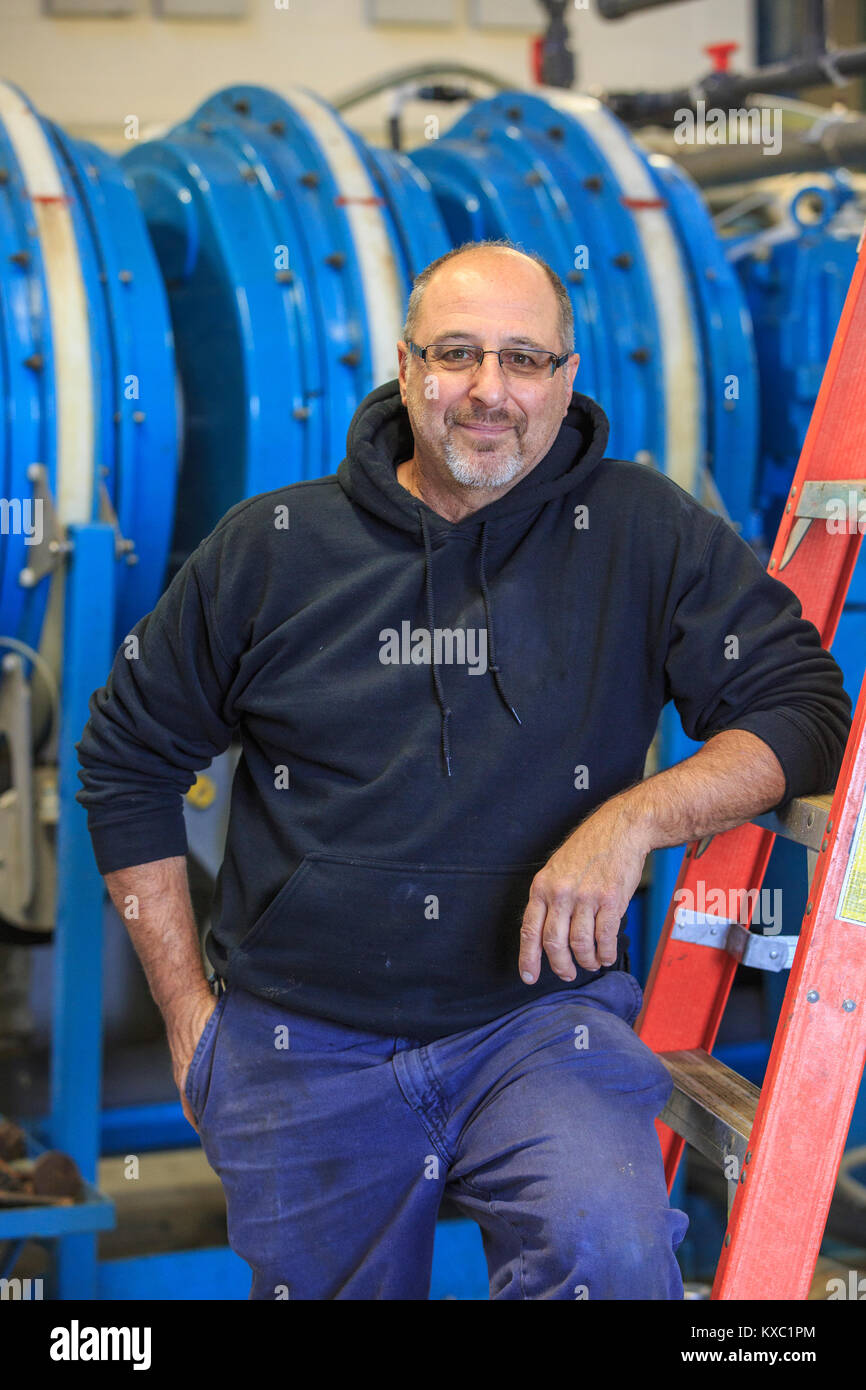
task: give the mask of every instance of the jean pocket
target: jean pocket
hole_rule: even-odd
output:
[[[206,1023],[199,1039],[188,1069],[184,1087],[184,1093],[198,1125],[202,1118],[209,1094],[213,1063],[214,1045],[228,992],[224,992],[220,996]]]

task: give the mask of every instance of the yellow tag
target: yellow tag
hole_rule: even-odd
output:
[[[837,919],[866,926],[866,814],[866,799],[863,800],[853,838],[852,848],[836,914]]]

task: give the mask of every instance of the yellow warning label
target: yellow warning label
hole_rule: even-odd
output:
[[[866,926],[866,814],[866,799],[862,804],[855,829],[850,856],[836,914],[837,919]]]

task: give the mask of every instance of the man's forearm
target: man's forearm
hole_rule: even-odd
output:
[[[114,904],[129,933],[146,975],[153,996],[164,1017],[170,1034],[178,1016],[195,996],[210,996],[210,991],[203,969],[198,933],[190,898],[185,857],[171,857],[105,874],[105,883]]]
[[[690,758],[651,777],[611,799],[610,805],[618,805],[646,834],[649,849],[675,846],[728,830],[777,805],[785,792],[785,774],[775,754],[761,739],[745,730],[719,732]]]

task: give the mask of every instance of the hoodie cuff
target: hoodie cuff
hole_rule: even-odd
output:
[[[98,871],[102,875],[118,870],[177,856],[186,856],[189,849],[182,806],[175,812],[159,811],[105,824],[88,826]]]
[[[785,805],[793,798],[833,790],[832,785],[819,785],[825,777],[824,761],[816,749],[814,739],[788,714],[779,710],[767,711],[755,711],[714,732],[741,730],[754,734],[767,744],[780,762],[785,776],[785,791],[781,800],[769,809],[774,811]]]

